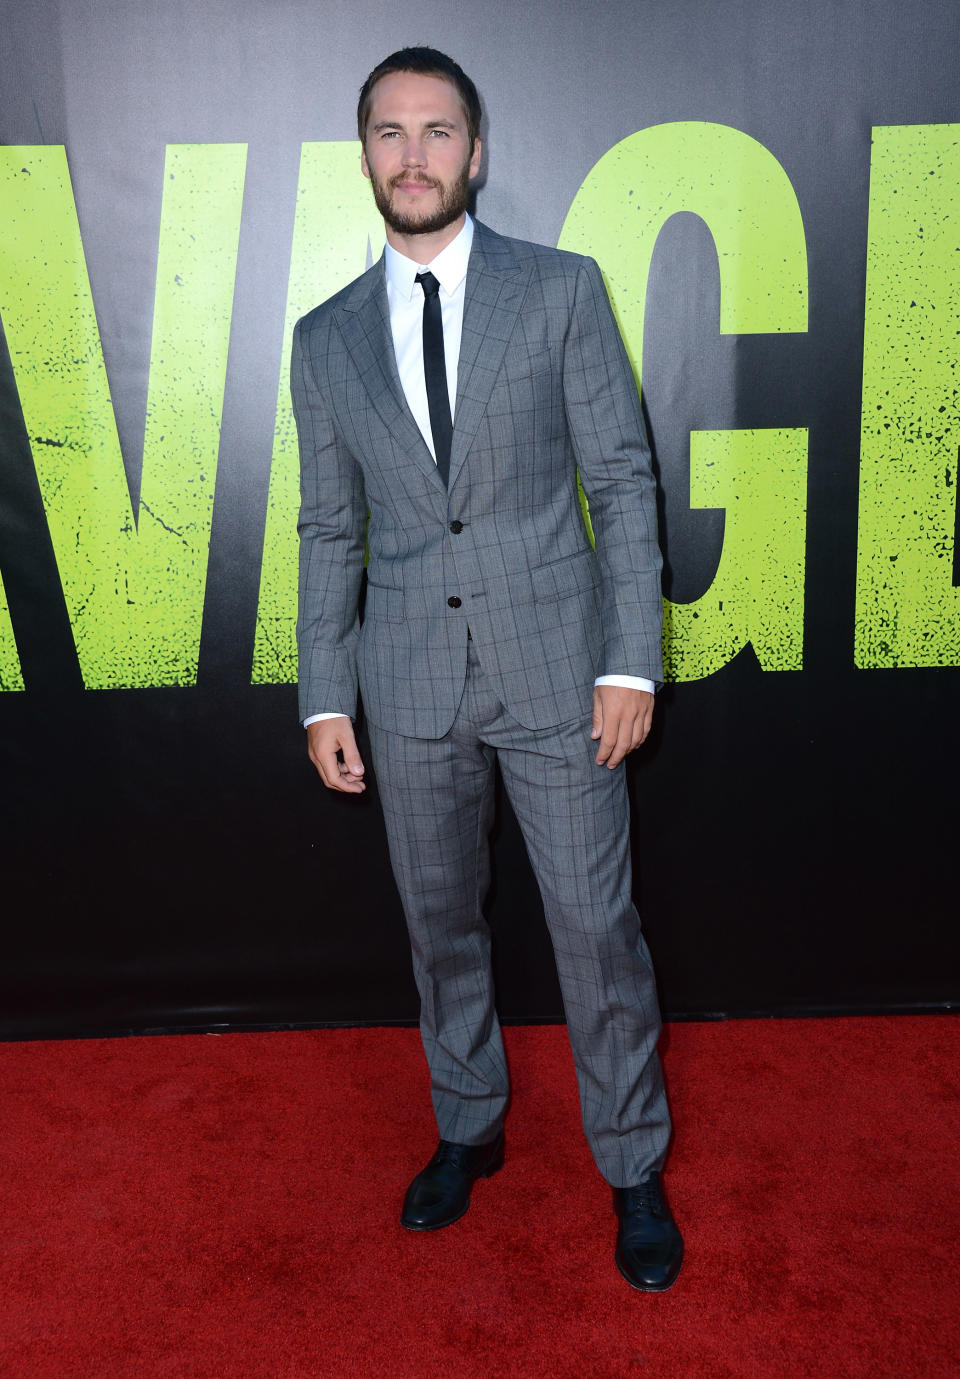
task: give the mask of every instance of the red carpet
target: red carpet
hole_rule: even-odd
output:
[[[409,1030],[358,1030],[0,1045],[0,1085],[6,1110],[1,1165],[6,1218],[0,1243],[0,1374],[5,1379],[501,1379],[531,1376],[606,1379],[956,1378],[960,1371],[958,1300],[960,1021],[947,1017],[673,1024],[666,1035],[666,1062],[678,1134],[666,1181],[687,1242],[687,1262],[675,1289],[661,1296],[636,1294],[615,1273],[610,1197],[582,1142],[565,1030],[517,1027],[506,1031],[515,1087],[504,1171],[476,1188],[468,1217],[435,1236],[410,1235],[395,1223],[406,1180],[433,1151],[427,1087],[417,1035]]]

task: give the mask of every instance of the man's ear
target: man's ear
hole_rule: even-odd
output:
[[[362,144],[361,151],[361,169],[364,176],[369,179],[371,175],[370,172],[366,157],[365,148]]]
[[[471,180],[477,176],[480,170],[482,158],[482,143],[479,137],[474,140],[474,144],[469,165],[469,177]]]

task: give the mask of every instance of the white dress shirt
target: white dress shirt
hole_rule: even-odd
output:
[[[451,417],[454,421],[467,269],[474,231],[472,218],[468,215],[460,232],[429,264],[418,264],[386,243],[384,255],[387,295],[391,329],[399,377],[407,403],[428,448],[435,459],[423,361],[423,289],[416,281],[417,274],[429,271],[438,279],[444,339],[444,356]],[[595,685],[615,685],[654,692],[654,682],[643,678],[623,675],[609,675],[596,678]],[[320,712],[303,720],[304,728],[313,722],[346,715]]]
[[[419,265],[388,244],[385,248],[386,286],[392,335],[398,371],[405,397],[431,455],[435,456],[426,387],[423,354],[423,327],[424,293],[415,276],[428,270],[438,279],[444,342],[444,357],[451,418],[454,420],[468,259],[473,239],[473,221],[467,216],[463,228],[429,265]]]

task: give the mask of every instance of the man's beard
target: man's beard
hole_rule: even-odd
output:
[[[468,159],[457,179],[446,187],[440,180],[423,177],[412,179],[426,183],[434,187],[437,193],[437,204],[432,212],[419,214],[399,212],[392,203],[391,197],[396,183],[412,180],[410,174],[402,173],[386,184],[371,176],[371,183],[376,206],[387,225],[397,233],[404,236],[436,233],[454,222],[467,210],[470,160]]]

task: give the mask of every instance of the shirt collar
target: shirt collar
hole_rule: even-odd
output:
[[[387,280],[393,292],[402,300],[409,300],[415,291],[422,292],[415,280],[417,274],[427,268],[433,273],[446,293],[451,296],[465,279],[475,225],[468,214],[461,232],[428,264],[420,264],[400,253],[387,243],[385,247],[385,268]]]

